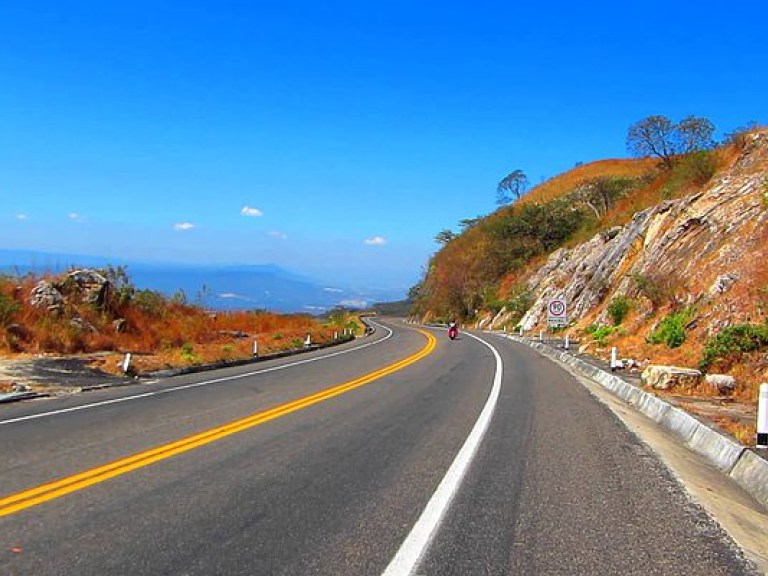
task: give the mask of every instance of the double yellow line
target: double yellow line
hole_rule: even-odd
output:
[[[14,494],[0,499],[0,517],[12,514],[129,472],[194,449],[330,399],[365,385],[402,369],[420,360],[430,354],[436,346],[436,340],[434,336],[426,332],[419,330],[427,339],[427,345],[415,354],[393,364],[350,381],[295,400],[229,423],[104,465]]]

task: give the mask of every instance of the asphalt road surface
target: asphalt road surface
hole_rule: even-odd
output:
[[[440,328],[423,331],[389,322],[374,335],[339,347],[248,366],[167,379],[149,384],[101,390],[66,398],[0,406],[0,575],[340,575],[675,574],[752,574],[750,567],[725,533],[688,497],[656,457],[568,373],[526,348],[491,335],[464,335],[452,342]]]

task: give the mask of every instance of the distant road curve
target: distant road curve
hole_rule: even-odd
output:
[[[447,574],[748,574],[750,569],[727,538],[685,495],[657,460],[569,375],[529,350],[484,334],[449,342],[442,330],[418,331],[394,322],[381,321],[388,330],[370,338],[371,345],[321,361],[270,361],[257,373],[244,367],[171,379],[147,386],[148,397],[115,388],[55,401],[0,407],[0,508],[16,505],[7,498],[165,447],[186,441],[190,446],[166,457],[0,517],[0,574],[257,574],[274,575]],[[480,439],[448,502],[407,564],[396,564],[418,524],[472,435]],[[47,417],[27,418],[46,411]]]

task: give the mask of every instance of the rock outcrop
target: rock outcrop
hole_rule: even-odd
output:
[[[741,279],[749,260],[765,251],[768,239],[768,131],[751,134],[738,161],[708,184],[703,190],[684,198],[668,201],[637,213],[627,225],[601,232],[587,242],[570,249],[559,249],[552,253],[544,265],[528,279],[527,285],[535,301],[519,323],[527,331],[547,324],[547,303],[554,298],[565,299],[568,309],[568,320],[577,323],[591,314],[597,322],[608,323],[607,303],[619,296],[642,299],[644,295],[650,312],[655,304],[643,292],[642,281],[662,286],[684,305],[707,301],[714,306],[708,320],[708,331],[713,332],[731,323],[748,321],[740,316],[737,307],[728,305],[727,294]],[[499,328],[507,324],[512,315],[503,309],[491,321],[491,327]]]

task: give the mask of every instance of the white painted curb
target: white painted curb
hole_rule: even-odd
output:
[[[555,359],[571,367],[578,373],[595,381],[677,436],[693,451],[705,457],[715,466],[733,479],[764,506],[768,509],[768,461],[727,436],[707,426],[688,413],[606,371],[584,361],[568,353],[554,349],[537,341],[531,341],[508,334],[499,334],[506,338],[533,348],[540,352],[544,356]]]

